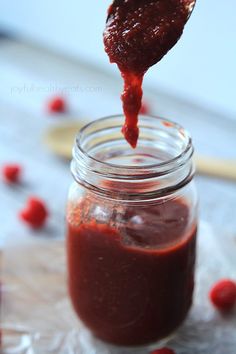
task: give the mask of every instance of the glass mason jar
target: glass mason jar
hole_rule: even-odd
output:
[[[185,130],[177,124],[161,118],[146,116],[139,116],[140,135],[137,148],[133,149],[127,144],[121,132],[123,116],[114,116],[95,121],[84,127],[77,137],[73,152],[71,170],[75,181],[70,188],[67,212],[67,250],[69,291],[73,306],[79,318],[93,334],[104,341],[123,346],[137,346],[157,342],[171,335],[185,318],[191,305],[194,285],[194,276],[197,223],[197,197],[193,179],[194,169],[192,161],[193,149],[191,138]]]

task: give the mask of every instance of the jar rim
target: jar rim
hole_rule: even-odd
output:
[[[124,170],[132,172],[140,172],[150,170],[163,169],[168,173],[168,166],[172,171],[173,164],[178,166],[186,156],[187,160],[192,157],[193,153],[192,139],[191,136],[185,128],[179,124],[173,121],[159,116],[151,115],[139,115],[139,123],[143,119],[147,119],[161,123],[168,128],[173,128],[181,133],[185,140],[185,147],[180,153],[173,157],[164,161],[138,166],[131,166],[123,164],[115,164],[106,161],[102,161],[97,158],[93,156],[87,151],[82,146],[83,139],[89,129],[96,124],[112,121],[110,120],[114,119],[118,119],[123,118],[123,115],[113,115],[100,118],[89,123],[82,127],[76,137],[75,144],[75,150],[78,150],[88,159],[90,159],[100,167],[111,168],[117,170]]]
[[[172,194],[181,189],[191,181],[194,175],[194,166],[192,162],[193,148],[191,136],[182,126],[170,120],[154,116],[142,115],[139,116],[139,126],[141,129],[139,143],[136,149],[132,149],[125,140],[121,132],[122,125],[124,121],[123,115],[114,115],[108,117],[102,118],[92,122],[84,126],[77,135],[73,152],[73,159],[71,165],[71,170],[75,181],[98,194],[118,199],[137,200],[147,200],[162,196],[166,196]],[[109,162],[114,160],[118,162],[116,164]],[[136,158],[141,161],[135,162]],[[122,160],[122,164],[118,163]],[[148,164],[153,161],[154,163]]]

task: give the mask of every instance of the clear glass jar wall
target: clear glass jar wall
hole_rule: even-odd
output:
[[[124,116],[113,116],[96,121],[88,125],[79,133],[74,147],[71,167],[74,181],[70,189],[67,211],[67,250],[69,291],[73,306],[79,318],[93,334],[103,340],[117,345],[134,346],[143,345],[159,341],[169,336],[184,320],[191,305],[194,285],[194,274],[197,225],[197,197],[193,179],[194,171],[192,160],[193,149],[191,139],[186,131],[177,124],[161,118],[140,116],[140,136],[137,149],[130,148],[120,132]]]

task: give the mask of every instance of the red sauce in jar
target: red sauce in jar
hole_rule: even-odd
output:
[[[184,26],[188,19],[189,15],[189,8],[193,2],[192,0],[121,0],[115,0],[109,8],[106,28],[104,32],[104,39],[105,49],[112,63],[116,63],[120,69],[124,82],[124,90],[122,96],[124,115],[125,113],[125,123],[122,130],[126,139],[134,149],[136,146],[139,133],[138,124],[138,115],[141,107],[142,95],[142,83],[145,72],[153,65],[162,59],[162,58],[176,43],[182,34]]]
[[[131,207],[119,211],[122,215],[122,223],[112,220],[107,224],[99,223],[92,219],[86,223],[84,217],[95,205],[94,200],[86,198],[78,205],[70,208],[68,220],[68,235],[67,240],[69,293],[75,310],[79,317],[90,330],[98,337],[105,341],[120,345],[140,345],[156,341],[167,336],[177,328],[183,321],[191,305],[194,282],[194,277],[196,226],[189,230],[189,210],[187,204],[183,201],[168,201],[158,205],[139,208]]]

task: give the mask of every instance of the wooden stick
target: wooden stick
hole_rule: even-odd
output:
[[[54,127],[47,132],[44,138],[45,143],[53,152],[62,157],[67,159],[71,159],[71,152],[74,140],[76,134],[83,124],[82,122],[72,122],[74,123],[67,124],[60,126]],[[201,174],[220,178],[233,180],[236,181],[236,160],[230,160],[211,157],[197,155],[195,158],[195,161],[197,173]]]
[[[236,181],[236,159],[232,160],[222,159],[204,156],[195,156],[195,161],[197,173],[226,179],[230,179]]]

